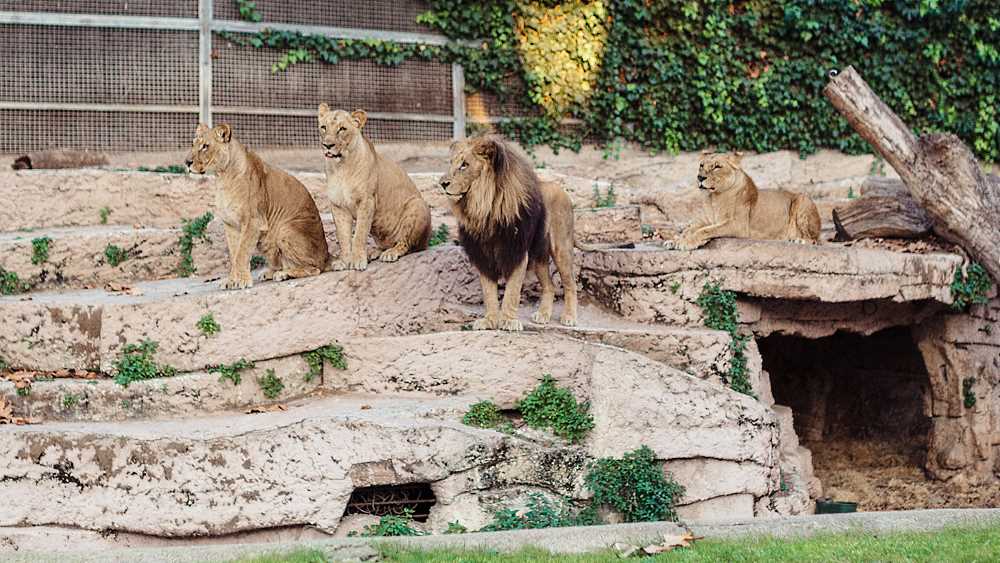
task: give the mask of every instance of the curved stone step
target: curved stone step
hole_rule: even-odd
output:
[[[419,392],[406,397],[386,392],[374,397],[362,393],[290,403],[287,411],[248,415],[195,416],[169,420],[0,426],[0,449],[11,454],[0,458],[0,526],[58,526],[170,536],[217,535],[277,527],[312,526],[331,532],[338,527],[350,494],[356,487],[428,482],[437,498],[428,526],[439,531],[456,518],[476,529],[487,521],[499,498],[515,502],[533,489],[582,500],[588,494],[580,487],[588,462],[598,457],[617,456],[646,444],[686,488],[681,515],[725,510],[735,517],[752,516],[754,502],[778,491],[777,423],[772,412],[761,403],[627,351],[594,344],[567,342],[566,356],[551,355],[552,336],[478,333],[469,335],[470,365],[484,364],[473,344],[517,342],[511,358],[537,358],[558,369],[557,357],[570,358],[574,346],[585,357],[580,365],[564,367],[558,378],[590,402],[595,426],[581,445],[471,428],[457,422],[470,403],[487,398],[505,402],[536,384],[535,363],[503,379],[503,366],[486,373],[447,370],[459,395],[443,397]]]

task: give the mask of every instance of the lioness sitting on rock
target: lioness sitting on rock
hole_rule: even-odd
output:
[[[190,170],[201,175],[211,170],[217,174],[219,182],[216,198],[217,216],[223,221],[230,260],[230,273],[220,284],[226,289],[249,288],[253,283],[250,270],[251,253],[259,244],[269,266],[262,279],[282,280],[318,275],[330,259],[323,226],[314,200],[303,184],[289,174],[266,163],[236,140],[229,125],[223,124],[211,128],[199,123],[189,157],[185,162]]]
[[[808,196],[780,190],[759,190],[749,176],[740,168],[740,156],[729,154],[710,154],[702,157],[698,172],[699,189],[707,194],[704,217],[693,222],[683,233],[678,241],[677,247],[682,250],[692,250],[704,245],[714,238],[729,237],[756,239],[785,240],[814,244],[819,240],[821,222],[817,207]]]
[[[561,318],[562,325],[576,325],[577,306],[576,283],[573,267],[574,215],[570,198],[558,183],[540,181],[531,165],[501,138],[490,135],[452,144],[450,169],[439,182],[448,198],[459,225],[459,239],[469,259],[478,271],[484,295],[485,317],[474,322],[473,329],[523,330],[522,323],[517,319],[522,284],[529,266],[541,282],[542,294],[538,311],[531,317],[534,322],[547,323],[551,317],[555,292],[549,268],[550,258],[554,261],[564,287],[565,305]],[[507,280],[502,306],[498,302],[498,282],[501,278]]]
[[[324,151],[328,194],[331,200],[337,238],[340,248],[340,257],[333,265],[333,269],[365,270],[368,264],[367,241],[370,232],[377,244],[378,258],[384,262],[394,262],[407,253],[426,249],[431,235],[431,217],[429,208],[412,180],[397,164],[380,156],[372,143],[362,132],[367,119],[366,111],[359,110],[349,113],[343,110],[332,111],[325,103],[319,105],[318,118],[321,141]]]

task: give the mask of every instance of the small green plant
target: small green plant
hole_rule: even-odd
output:
[[[126,387],[132,382],[176,375],[176,371],[173,367],[157,364],[154,358],[155,353],[158,347],[158,343],[147,339],[138,344],[126,344],[122,356],[117,359],[114,364],[115,382]]]
[[[2,357],[0,357],[0,372],[5,371],[9,368],[9,365],[6,360]]]
[[[987,295],[992,287],[992,281],[985,269],[981,264],[972,261],[964,270],[960,267],[956,269],[950,288],[953,300],[952,307],[956,310],[963,311],[973,304],[987,303]]]
[[[219,374],[219,381],[223,382],[227,380],[231,381],[235,386],[241,384],[241,372],[247,369],[251,369],[255,367],[255,363],[242,358],[231,364],[224,364],[208,367],[209,373],[215,373]]]
[[[463,416],[462,421],[465,425],[483,428],[495,428],[501,424],[505,420],[496,404],[489,400],[485,400],[472,405],[467,413]]]
[[[128,399],[122,399],[120,404],[122,409],[124,410],[128,410],[132,408],[133,404],[132,400]]]
[[[125,250],[113,244],[109,244],[105,247],[104,255],[108,264],[115,267],[128,259],[128,252]]]
[[[704,317],[704,324],[709,328],[726,331],[730,336],[730,363],[728,371],[723,374],[719,374],[723,381],[736,391],[747,395],[754,396],[748,377],[748,369],[746,351],[749,337],[739,333],[736,297],[734,292],[722,289],[718,282],[711,282],[704,285],[696,303],[702,310]]]
[[[17,273],[3,269],[5,268],[0,267],[0,295],[13,295],[26,291],[30,288],[27,283],[21,281]]]
[[[24,387],[20,387],[16,388],[16,392],[17,396],[24,397],[26,397],[30,395],[31,391],[31,387],[30,386],[26,386]]]
[[[137,170],[141,172],[150,172],[166,174],[183,174],[187,173],[187,167],[183,165],[169,165],[167,166],[157,166],[152,168],[143,166],[138,167]]]
[[[176,273],[181,277],[190,277],[196,270],[192,255],[193,248],[197,239],[207,240],[206,228],[213,218],[213,214],[207,211],[204,215],[192,220],[186,219],[182,220],[182,234],[179,241],[179,245],[181,260]]]
[[[640,224],[641,234],[643,238],[651,238],[655,235],[655,231],[652,225],[643,223],[645,224]]]
[[[33,265],[39,265],[47,261],[49,257],[49,252],[52,241],[51,237],[43,236],[31,240],[32,248],[32,256],[31,261]]]
[[[271,400],[273,400],[279,397],[284,388],[284,382],[278,377],[277,377],[273,369],[267,369],[264,376],[258,378],[258,383],[265,397]]]
[[[304,377],[305,382],[310,382],[316,377],[322,374],[324,361],[328,362],[336,369],[347,370],[347,363],[343,353],[343,347],[337,344],[330,344],[305,353],[302,356],[310,368]]]
[[[679,281],[675,280],[670,283],[669,288],[669,289],[672,295],[677,295],[677,294],[683,284]]]
[[[664,475],[664,471],[656,461],[652,450],[645,445],[635,450],[627,453],[621,458],[602,458],[592,464],[585,478],[585,484],[594,494],[593,502],[597,505],[607,505],[621,514],[626,522],[659,521],[663,520],[674,521],[678,518],[675,509],[676,502],[684,495],[684,488],[671,478]]]
[[[71,409],[77,406],[81,402],[81,398],[79,395],[68,393],[63,396],[62,406],[63,404],[64,409]]]
[[[263,256],[259,255],[255,255],[251,257],[250,266],[251,270],[254,270],[264,266],[266,264],[266,260]]]
[[[965,408],[970,409],[976,405],[977,399],[973,388],[976,382],[976,377],[968,377],[963,379],[962,384],[964,403]]]
[[[847,193],[847,198],[852,200],[858,198],[853,189],[853,186],[849,186],[848,195]]]
[[[527,510],[521,513],[510,508],[501,509],[495,513],[493,521],[484,527],[479,531],[498,531],[592,525],[597,523],[596,511],[588,507],[582,510],[578,510],[564,500],[557,503],[538,493],[533,493],[528,496]]]
[[[392,537],[415,536],[427,535],[425,533],[413,528],[412,524],[413,510],[409,508],[405,508],[402,515],[388,515],[382,516],[377,524],[366,526],[361,534],[364,537]]]
[[[551,429],[554,433],[575,443],[581,440],[594,426],[593,416],[589,414],[589,403],[580,404],[569,390],[557,387],[551,375],[545,374],[537,387],[523,399],[517,405],[527,424],[533,428],[542,429]]]
[[[600,191],[599,186],[595,183],[593,186],[593,190],[594,208],[604,208],[615,207],[617,196],[614,189],[614,185],[610,185],[607,190],[606,194],[602,195]]]
[[[442,244],[447,243],[449,238],[449,229],[446,224],[442,223],[433,232],[429,240],[429,246],[431,247]]]
[[[468,532],[467,528],[458,521],[449,522],[444,534],[464,534]]]
[[[241,19],[246,21],[255,22],[262,22],[262,17],[256,8],[256,3],[252,0],[235,0]]]
[[[216,322],[212,313],[206,313],[197,321],[196,326],[205,336],[211,336],[221,331],[221,326]]]
[[[99,212],[100,224],[104,225],[108,223],[109,217],[112,211],[109,207],[105,206],[100,209]]]

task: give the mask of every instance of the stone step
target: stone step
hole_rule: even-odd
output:
[[[398,376],[418,377],[435,389],[426,375],[431,367],[461,358],[464,363],[444,370],[434,393],[415,389],[406,396],[379,389],[378,395],[356,393],[291,402],[285,412],[196,414],[175,419],[102,422],[56,422],[24,426],[0,425],[0,450],[11,454],[0,458],[0,526],[53,526],[146,534],[163,537],[213,536],[280,527],[310,526],[333,533],[338,528],[352,490],[366,486],[428,483],[437,498],[427,527],[439,532],[455,519],[478,529],[501,504],[524,502],[526,493],[539,490],[580,500],[587,496],[580,483],[589,463],[598,457],[617,456],[647,444],[686,488],[681,515],[728,508],[734,517],[752,517],[753,502],[778,490],[777,426],[772,412],[755,400],[698,379],[628,351],[546,335],[485,333],[451,336],[467,351],[467,358],[446,349],[429,349],[425,360],[418,361],[419,341],[408,355],[392,360],[398,371],[382,375],[382,382],[409,385]],[[541,434],[508,434],[463,426],[458,420],[472,402],[491,398],[503,406],[537,384],[540,368],[551,369],[560,382],[588,401],[596,426],[578,446]],[[343,373],[339,387],[368,387],[380,366],[360,363],[361,373]]]

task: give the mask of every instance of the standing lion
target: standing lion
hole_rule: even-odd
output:
[[[682,250],[692,250],[704,245],[714,238],[731,237],[754,239],[785,240],[814,244],[819,240],[821,221],[816,205],[808,196],[780,190],[759,190],[749,176],[740,168],[740,156],[728,154],[709,154],[702,157],[698,175],[699,187],[707,196],[703,219],[694,221],[682,234],[676,246]]]
[[[493,329],[519,331],[524,327],[517,317],[522,285],[529,265],[542,285],[541,303],[531,320],[546,324],[551,317],[555,293],[548,260],[553,258],[564,287],[565,301],[561,322],[569,327],[576,324],[577,303],[576,284],[573,268],[574,218],[571,200],[558,183],[541,183],[530,164],[499,137],[490,135],[452,144],[449,171],[440,179],[440,185],[449,198],[459,225],[459,239],[468,257],[479,273],[486,310],[485,317],[474,322],[474,330]],[[507,280],[502,306],[498,302],[498,281]]]
[[[216,213],[223,223],[230,259],[230,274],[220,282],[224,289],[247,288],[253,285],[250,269],[251,253],[259,243],[269,266],[262,279],[282,280],[319,275],[329,260],[328,248],[321,219],[313,198],[302,183],[287,173],[266,163],[258,156],[233,138],[230,126],[224,123],[211,128],[199,123],[186,165],[192,171],[201,175],[211,170],[217,174],[219,187],[216,193]]]
[[[407,253],[427,249],[431,233],[431,217],[429,208],[411,179],[397,164],[379,155],[371,141],[362,132],[367,119],[366,111],[359,110],[349,113],[343,110],[332,111],[325,103],[319,105],[318,118],[321,141],[324,150],[328,194],[331,200],[337,238],[340,248],[340,259],[332,265],[335,270],[365,270],[368,264],[367,241],[370,232],[378,245],[379,259],[384,262],[394,262]]]

